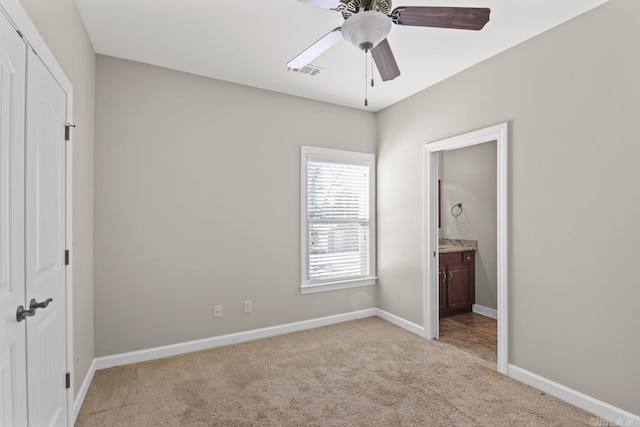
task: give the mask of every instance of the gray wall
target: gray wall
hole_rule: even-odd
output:
[[[475,288],[476,304],[491,308],[497,309],[497,164],[496,142],[490,142],[441,153],[442,163],[441,199],[442,209],[442,226],[439,236],[456,239],[470,239],[478,241],[475,263]],[[452,217],[451,210],[456,203],[462,203],[462,213],[457,217]],[[449,237],[445,235],[448,227],[452,233]]]
[[[74,87],[74,121],[77,126],[74,132],[73,173],[73,261],[74,341],[75,368],[73,374],[76,393],[77,392],[94,358],[93,263],[93,209],[94,181],[93,173],[94,125],[95,54],[74,0],[20,0],[28,14]]]
[[[639,162],[640,106],[640,25],[640,2],[633,0],[614,0],[378,113],[378,307],[417,323],[422,324],[422,147],[425,143],[506,121],[510,123],[509,187],[509,209],[510,363],[634,413],[640,413],[640,340],[637,330],[640,323],[640,280],[636,259],[640,230]]]
[[[95,215],[96,287],[95,291],[96,355],[101,356],[375,307],[375,287],[368,287],[306,295],[300,295],[300,145],[308,145],[375,153],[375,114],[271,92],[138,63],[99,55],[97,61],[96,92],[96,198]],[[212,318],[213,304],[223,304],[223,318]],[[243,300],[253,300],[253,314],[243,314]]]

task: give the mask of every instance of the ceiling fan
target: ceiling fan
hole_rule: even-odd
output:
[[[341,13],[345,20],[343,25],[334,29],[302,52],[287,64],[289,68],[296,70],[300,69],[338,42],[343,39],[366,52],[370,51],[383,81],[393,80],[401,74],[386,37],[390,32],[392,23],[399,25],[474,30],[481,30],[489,20],[490,8],[403,6],[392,9],[391,0],[298,0],[308,4]]]

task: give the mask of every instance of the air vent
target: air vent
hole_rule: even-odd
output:
[[[319,74],[322,69],[323,68],[310,64],[308,64],[302,67],[303,68],[297,69],[289,68],[289,71],[292,71],[313,76],[315,76]]]

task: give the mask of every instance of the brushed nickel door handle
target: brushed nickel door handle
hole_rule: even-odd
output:
[[[449,281],[451,281],[453,276],[453,274],[451,270],[449,270]]]

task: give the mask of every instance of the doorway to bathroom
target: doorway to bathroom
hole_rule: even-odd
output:
[[[504,123],[465,134],[426,144],[424,154],[425,180],[425,227],[424,310],[425,337],[430,339],[438,338],[497,365],[499,371],[508,374],[507,266],[507,124]]]
[[[497,194],[496,141],[471,146],[438,152],[439,215],[439,277],[439,340],[454,346],[483,359],[496,366],[497,362],[497,283],[496,279],[497,265],[496,257],[497,231]]]

